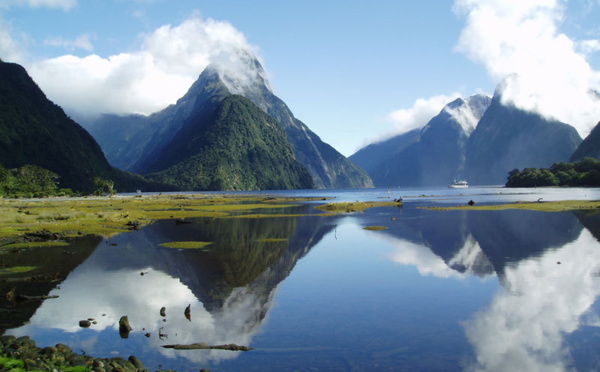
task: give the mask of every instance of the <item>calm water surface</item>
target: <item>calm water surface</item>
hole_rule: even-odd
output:
[[[600,189],[533,189],[472,188],[465,190],[426,189],[366,190],[312,190],[295,194],[336,197],[339,202],[404,196],[404,208],[373,208],[364,213],[334,217],[320,217],[311,202],[273,213],[309,214],[305,217],[252,219],[196,219],[193,224],[176,225],[173,221],[161,221],[137,231],[104,240],[87,238],[48,255],[68,256],[69,274],[63,282],[46,290],[57,297],[22,311],[33,316],[7,327],[6,334],[32,336],[41,347],[62,342],[99,357],[137,355],[150,370],[169,369],[193,372],[205,367],[213,371],[440,371],[551,371],[600,369],[600,305],[597,300],[600,290],[600,215],[580,212],[550,213],[523,211],[428,211],[419,206],[463,204],[472,199],[479,203],[497,203],[521,200],[600,199]],[[214,345],[232,343],[256,348],[248,352],[208,351],[174,351],[161,345],[203,342]],[[205,250],[180,250],[161,247],[161,243],[187,240],[215,242]],[[118,335],[118,319],[127,314],[134,330],[126,340]],[[94,318],[98,323],[87,329],[79,328],[79,320]],[[385,231],[365,231],[363,226],[387,226]],[[190,304],[191,321],[183,315]],[[158,313],[165,306],[166,318]]]

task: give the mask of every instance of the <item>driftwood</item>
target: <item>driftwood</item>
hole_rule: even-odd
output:
[[[209,345],[205,343],[194,343],[192,344],[183,344],[167,345],[163,345],[163,348],[169,348],[177,350],[187,350],[210,349],[214,349],[236,351],[247,351],[255,349],[245,346],[240,346],[235,344],[215,345]]]
[[[31,296],[20,294],[16,292],[16,287],[15,287],[9,291],[6,295],[7,300],[11,301],[9,302],[22,301],[40,300],[53,299],[60,297],[55,295],[51,296],[44,295],[38,296]]]

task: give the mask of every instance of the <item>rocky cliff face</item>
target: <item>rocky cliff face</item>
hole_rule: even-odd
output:
[[[438,115],[431,119],[422,129],[409,132],[378,144],[373,144],[351,156],[350,158],[366,168],[377,186],[384,187],[407,186],[438,186],[445,185],[462,176],[464,169],[466,144],[470,135],[490,103],[490,98],[483,95],[476,95],[463,100],[459,98],[445,106]]]
[[[568,160],[577,147],[581,142],[581,138],[575,129],[570,125],[553,120],[549,120],[537,114],[523,111],[513,106],[503,104],[501,97],[501,87],[496,92],[490,106],[486,111],[475,130],[469,139],[466,151],[466,177],[471,184],[505,184],[508,172],[516,168],[521,169],[530,167],[541,168],[548,168],[554,163]]]
[[[571,162],[576,162],[586,157],[590,157],[595,158],[600,160],[600,121],[590,133],[580,144],[572,155],[570,159]]]
[[[107,116],[87,122],[91,133],[98,139],[108,158],[114,164],[118,164],[131,171],[141,173],[147,173],[159,155],[170,143],[188,120],[204,108],[216,105],[230,95],[240,95],[247,98],[268,115],[272,116],[285,131],[287,140],[292,146],[296,158],[309,172],[316,187],[327,188],[372,187],[373,183],[366,172],[343,156],[332,147],[324,142],[303,123],[295,118],[285,103],[272,93],[266,75],[259,62],[249,54],[241,54],[240,58],[244,66],[243,72],[228,70],[218,66],[208,66],[184,97],[175,104],[146,118],[135,116],[119,117]]]

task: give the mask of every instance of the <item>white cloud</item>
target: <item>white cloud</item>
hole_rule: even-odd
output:
[[[410,131],[414,129],[421,128],[427,124],[434,116],[438,115],[444,106],[460,96],[457,92],[450,95],[439,95],[428,98],[420,98],[416,100],[411,108],[401,109],[392,112],[387,115],[386,120],[392,123],[392,128],[386,132],[373,138],[366,140],[362,147],[372,143],[376,143]]]
[[[77,5],[77,0],[3,0],[0,4],[0,8],[8,8],[12,6],[25,6],[35,8],[45,7],[50,8],[61,8],[66,11],[70,10]]]
[[[11,29],[9,25],[5,23],[0,18],[0,58],[7,62],[13,62],[22,63],[25,59],[25,55],[21,47],[19,42],[13,37],[11,33]]]
[[[72,51],[77,49],[81,49],[90,52],[92,52],[94,48],[92,43],[90,39],[95,37],[88,34],[83,34],[72,40],[65,39],[61,37],[57,37],[46,39],[43,44],[50,46],[59,47]]]
[[[566,2],[562,0],[529,0],[525,1],[481,0],[456,0],[454,6],[456,13],[466,15],[466,25],[463,29],[456,49],[474,61],[484,65],[491,77],[499,83],[505,79],[504,101],[525,110],[537,112],[547,117],[554,118],[575,126],[581,135],[585,136],[600,119],[600,102],[591,93],[591,89],[600,89],[600,74],[591,67],[585,57],[598,50],[598,40],[589,40],[575,41],[558,30],[564,16]]]
[[[543,256],[521,261],[506,268],[503,283],[506,290],[497,294],[488,308],[482,311],[465,323],[466,334],[476,352],[476,362],[466,370],[481,371],[510,371],[515,370],[538,371],[561,371],[570,370],[569,349],[564,343],[564,338],[579,328],[581,324],[597,317],[589,312],[600,294],[600,288],[597,281],[597,274],[600,267],[600,255],[597,241],[588,230],[584,229],[577,240],[559,249],[547,251]]]
[[[105,113],[129,113],[133,112],[147,114],[161,109],[174,102],[183,95],[209,63],[217,63],[227,70],[235,71],[240,77],[248,76],[247,65],[244,60],[245,53],[254,54],[254,48],[249,45],[244,35],[227,22],[216,21],[211,19],[203,20],[198,13],[177,26],[165,25],[148,34],[142,35],[142,42],[138,50],[128,53],[123,53],[103,58],[97,55],[90,55],[82,58],[70,55],[39,61],[26,66],[34,79],[52,100],[68,109],[88,114]],[[85,39],[81,39],[81,46],[85,46]]]

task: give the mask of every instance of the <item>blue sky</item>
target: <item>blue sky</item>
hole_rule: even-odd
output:
[[[506,98],[518,106],[573,124],[584,137],[600,119],[600,104],[589,97],[590,89],[600,90],[600,0],[489,0],[357,1],[353,0],[297,1],[256,0],[251,1],[83,0],[1,0],[0,5],[0,59],[22,63],[49,97],[69,112],[152,112],[172,103],[184,93],[221,46],[249,48],[260,57],[269,75],[273,91],[287,103],[296,116],[327,142],[348,157],[366,143],[423,125],[453,98],[482,92],[491,95],[499,82],[510,76]]]

